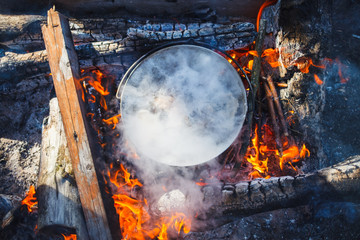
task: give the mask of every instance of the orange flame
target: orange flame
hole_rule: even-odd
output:
[[[323,81],[319,78],[317,74],[314,74],[314,77],[315,81],[318,85],[322,85],[323,83]]]
[[[113,125],[112,129],[115,129],[117,124],[119,123],[119,119],[121,118],[121,114],[119,114],[117,115],[107,119],[103,119],[102,121],[107,124],[109,125]]]
[[[82,77],[79,81],[82,86],[81,91],[82,91],[82,95],[81,97],[84,102],[85,102],[85,95],[84,90],[88,93],[86,86],[85,82],[86,83],[93,87],[100,95],[100,104],[106,112],[107,108],[107,105],[104,96],[106,96],[110,94],[110,93],[107,88],[107,86],[109,82],[107,80],[104,85],[104,81],[105,75],[98,69],[92,69],[88,71],[86,71],[86,76]],[[90,102],[95,103],[96,101],[96,97],[94,94],[90,94],[90,99],[87,100]],[[83,73],[84,75],[85,71],[83,68],[81,71],[82,75]]]
[[[325,65],[315,65],[313,62],[311,58],[306,57],[302,57],[302,58],[297,59],[294,64],[302,73],[309,73],[309,70],[310,66],[313,66],[317,68],[325,69]]]
[[[344,66],[337,57],[335,60],[338,66],[338,74],[340,78],[340,82],[344,84],[348,82],[349,80],[349,78],[345,78],[343,75],[342,71],[342,67]]]
[[[255,128],[254,135],[251,140],[251,144],[248,148],[245,158],[248,162],[252,164],[253,171],[249,175],[250,179],[261,178],[270,178],[268,164],[269,159],[277,159],[280,170],[284,170],[284,165],[287,164],[295,171],[297,171],[293,164],[300,161],[300,160],[310,156],[310,152],[304,143],[300,151],[298,146],[294,145],[290,145],[288,141],[286,140],[282,142],[282,149],[283,147],[282,155],[280,155],[280,151],[277,149],[273,134],[271,129],[268,125],[264,125],[262,129],[265,132],[259,140],[258,127],[256,124]]]
[[[127,192],[131,191],[135,186],[141,187],[142,183],[137,179],[133,179],[127,169],[121,164],[120,168],[114,172],[112,163],[108,172],[109,180],[118,188],[114,191],[118,193],[113,195],[114,206],[119,217],[120,228],[124,239],[132,239],[141,240],[149,238],[168,239],[168,234],[167,232],[169,228],[175,230],[179,235],[182,230],[185,234],[189,232],[191,228],[191,221],[182,213],[175,213],[170,217],[163,217],[157,222],[151,221],[151,217],[147,211],[146,208],[148,204],[146,199],[142,200],[138,200],[129,196]],[[153,227],[151,227],[151,223],[153,223]]]
[[[272,68],[275,68],[280,66],[279,57],[279,51],[276,47],[276,49],[268,48],[270,49],[265,49],[261,57],[264,57],[266,62],[269,63]]]
[[[67,236],[63,234],[61,234],[64,238],[64,240],[77,240],[77,235],[75,234],[71,234],[68,236]]]
[[[97,91],[102,95],[105,96],[110,94],[107,89],[102,86],[102,82],[104,75],[100,70],[96,69],[92,71],[96,76],[96,78],[90,78],[88,81],[89,84]]]
[[[32,207],[38,203],[36,197],[34,196],[35,194],[35,187],[32,185],[31,185],[28,192],[27,193],[26,198],[22,200],[21,204],[27,206],[28,212],[33,212]]]
[[[257,31],[259,31],[259,24],[262,14],[263,10],[267,7],[271,5],[272,5],[276,4],[278,0],[266,0],[262,5],[259,10],[257,17],[257,21],[256,28],[257,26]]]

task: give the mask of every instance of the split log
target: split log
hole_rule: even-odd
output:
[[[81,98],[81,88],[79,80],[79,70],[78,59],[74,47],[67,19],[53,9],[48,10],[48,23],[42,27],[43,34],[49,58],[49,62],[53,78],[55,89],[58,99],[66,137],[76,182],[78,187],[81,202],[90,239],[103,240],[111,239],[111,235],[103,202],[98,182],[86,127],[86,120],[84,107]]]
[[[67,143],[57,98],[50,99],[50,106],[49,117],[44,121],[42,133],[42,138],[41,157],[39,169],[39,174],[37,186],[38,212],[38,228],[41,229],[50,225],[58,224],[74,228],[76,228],[77,239],[89,239],[82,209],[71,163],[69,151],[67,147]]]
[[[232,217],[242,217],[252,215],[256,213],[268,211],[283,208],[305,205],[312,201],[334,201],[343,200],[355,202],[359,202],[360,196],[360,154],[345,161],[309,174],[295,176],[295,177],[286,176],[280,177],[273,177],[269,179],[257,179],[250,181],[244,181],[236,184],[216,185],[209,185],[203,188],[204,201],[212,206],[207,211],[206,216],[202,222],[199,218],[194,224],[202,228],[209,228],[213,227],[221,222],[224,223],[226,217],[227,221]],[[213,219],[213,221],[205,220],[206,219]]]

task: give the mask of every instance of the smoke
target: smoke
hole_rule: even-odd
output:
[[[146,158],[170,165],[177,166],[187,166],[199,164],[214,158],[224,151],[234,141],[242,126],[245,116],[247,106],[245,89],[239,81],[239,77],[237,73],[226,61],[223,57],[207,49],[194,46],[174,46],[161,50],[143,61],[129,79],[124,90],[121,101],[121,107],[124,135],[134,146],[141,158]]]
[[[219,184],[215,178],[211,178],[222,168],[215,158],[230,146],[237,136],[243,124],[247,108],[246,99],[246,93],[237,72],[227,62],[224,58],[208,49],[187,45],[185,46],[175,46],[158,51],[149,58],[145,59],[131,76],[125,86],[121,101],[122,123],[118,125],[123,134],[123,138],[120,144],[120,148],[127,152],[127,156],[140,156],[130,160],[136,167],[136,173],[143,183],[143,189],[153,213],[161,215],[171,212],[180,211],[192,216],[209,207],[203,201],[204,195],[200,187],[195,183],[201,178],[213,181],[212,184]]]

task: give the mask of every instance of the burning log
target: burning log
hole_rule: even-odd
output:
[[[311,201],[318,200],[328,201],[337,200],[358,201],[360,196],[360,155],[349,158],[343,162],[308,174],[300,175],[293,177],[287,176],[253,180],[240,182],[236,184],[227,184],[222,187],[218,185],[208,185],[203,188],[204,200],[212,205],[208,211],[207,216],[216,220],[215,223],[224,223],[225,217],[228,221],[232,216],[236,217],[247,216],[257,213],[283,208],[305,205]],[[198,219],[201,227],[212,227],[209,220],[203,222]]]
[[[263,44],[265,36],[266,28],[266,20],[261,20],[258,35],[256,39],[255,46],[255,50],[257,54],[258,55],[254,57],[252,74],[251,75],[251,81],[254,89],[254,92],[255,96],[259,87],[259,82],[261,71],[261,60]]]
[[[81,93],[77,93],[82,89],[79,82],[79,67],[67,19],[53,9],[48,10],[48,25],[42,27],[45,43],[49,56],[49,62],[52,73],[56,93],[59,100],[59,105],[64,125],[65,132],[72,163],[73,170],[78,188],[87,227],[90,239],[111,239],[111,236],[96,173],[84,120],[86,119],[81,100]]]
[[[251,134],[252,128],[253,116],[254,114],[255,102],[252,100],[256,98],[259,87],[259,82],[261,71],[261,59],[263,43],[265,35],[266,29],[266,20],[261,20],[260,22],[260,26],[255,45],[256,56],[254,56],[254,58],[251,77],[251,83],[253,88],[251,93],[252,95],[253,96],[249,97],[253,99],[248,103],[249,105],[249,109],[253,110],[247,114],[247,119],[246,119],[248,127],[248,131],[247,133],[243,133],[243,136],[249,136],[245,141],[245,143],[241,145],[240,155],[241,159],[245,154],[248,147],[248,143],[247,139],[249,139]],[[234,166],[234,169],[240,169],[242,162],[236,162]]]
[[[79,197],[77,186],[75,180],[64,130],[63,122],[61,117],[57,98],[50,99],[50,110],[49,117],[45,120],[43,125],[41,158],[39,174],[37,186],[38,206],[38,227],[40,230],[48,225],[59,224],[76,228],[77,239],[89,239]]]

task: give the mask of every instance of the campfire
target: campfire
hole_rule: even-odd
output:
[[[41,144],[19,146],[15,139],[24,139],[4,128],[0,155],[8,167],[14,157],[40,159],[34,180],[26,193],[22,190],[13,198],[9,189],[1,195],[2,239],[19,239],[18,229],[25,239],[213,239],[223,238],[244,239],[307,238],[356,239],[360,233],[357,222],[360,218],[359,191],[360,168],[357,130],[353,128],[353,121],[359,118],[356,80],[359,62],[353,52],[327,43],[327,37],[346,47],[349,41],[357,46],[357,28],[351,34],[351,40],[345,40],[336,31],[343,25],[334,22],[328,23],[323,19],[341,16],[341,12],[334,13],[330,5],[343,7],[347,4],[360,9],[355,3],[318,3],[324,14],[322,18],[315,14],[309,2],[255,1],[247,14],[236,2],[232,7],[239,9],[235,16],[228,2],[221,7],[214,3],[206,7],[193,5],[190,10],[179,3],[154,1],[156,7],[179,4],[179,9],[161,14],[152,5],[140,6],[135,10],[131,4],[119,5],[125,17],[92,18],[88,11],[95,5],[60,3],[59,9],[51,8],[46,16],[22,17],[22,21],[36,23],[38,27],[18,27],[19,33],[2,42],[0,71],[4,78],[0,94],[18,101],[22,93],[26,102],[38,90],[48,108],[30,116],[43,122],[37,132]],[[39,123],[32,123],[18,110],[20,116],[8,121],[9,126],[31,127]],[[77,18],[67,18],[63,15],[73,15],[68,6],[76,6]],[[144,15],[145,8],[158,15],[158,19]],[[16,111],[8,107],[4,120]],[[40,40],[25,42],[24,35]],[[321,29],[319,36],[312,32]],[[109,11],[104,3],[102,11]],[[16,86],[9,79],[19,82]],[[14,154],[21,148],[21,154]]]

